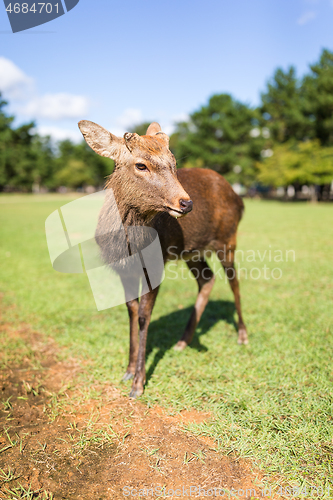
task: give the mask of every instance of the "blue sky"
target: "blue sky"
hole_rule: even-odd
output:
[[[52,22],[24,32],[13,34],[2,1],[0,5],[0,89],[10,102],[9,110],[17,116],[17,123],[34,119],[41,133],[50,133],[56,138],[70,137],[78,139],[77,121],[84,118],[97,122],[114,133],[121,134],[133,123],[148,120],[158,120],[169,134],[174,123],[205,104],[213,93],[228,92],[241,101],[256,105],[267,81],[278,66],[286,68],[293,63],[299,75],[306,73],[309,64],[317,61],[323,47],[333,50],[333,0],[194,0],[144,1],[81,0],[74,9]]]

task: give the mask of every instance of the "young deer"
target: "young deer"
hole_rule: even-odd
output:
[[[124,138],[118,138],[97,124],[84,120],[79,122],[79,127],[88,145],[99,155],[111,158],[115,161],[114,171],[106,183],[106,188],[112,188],[122,222],[125,228],[129,226],[147,226],[156,229],[160,240],[164,262],[173,257],[186,255],[186,263],[197,280],[199,290],[193,311],[181,339],[176,345],[176,349],[183,350],[191,341],[197,325],[208,301],[215,278],[203,255],[206,248],[215,251],[224,268],[234,295],[236,308],[238,315],[238,344],[248,344],[248,338],[241,311],[239,285],[234,267],[234,254],[236,246],[236,231],[243,212],[244,206],[241,199],[222,176],[212,170],[196,168],[176,170],[176,161],[169,149],[169,139],[156,122],[152,123],[143,137],[133,133],[125,133]],[[127,380],[133,377],[130,397],[137,397],[143,393],[145,381],[145,362],[147,331],[159,287],[152,289],[138,300],[126,300],[128,296],[138,295],[140,277],[131,276],[131,285],[127,283],[126,269],[117,269],[125,289],[125,296],[130,322],[130,342],[129,363],[123,379]],[[109,207],[106,201],[100,214],[96,235],[102,229],[113,225]],[[112,262],[108,260],[108,240],[96,237],[104,260],[112,266]]]

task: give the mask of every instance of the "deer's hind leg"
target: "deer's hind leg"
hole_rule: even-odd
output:
[[[238,316],[238,344],[248,344],[248,337],[246,327],[243,320],[241,308],[241,302],[240,295],[239,284],[236,271],[234,265],[234,257],[235,245],[229,245],[227,252],[225,250],[226,246],[224,246],[224,251],[223,249],[222,254],[218,251],[216,252],[219,259],[223,267],[231,288],[234,295],[235,305]]]
[[[197,325],[208,302],[210,293],[214,284],[215,277],[212,271],[206,261],[203,259],[199,261],[190,260],[186,262],[190,270],[196,279],[198,284],[199,290],[195,305],[182,337],[175,346],[175,350],[183,350],[191,342]]]

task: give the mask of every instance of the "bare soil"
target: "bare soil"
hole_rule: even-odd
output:
[[[254,498],[252,489],[259,493],[262,475],[253,469],[250,462],[232,457],[222,456],[215,448],[214,442],[204,436],[197,437],[184,430],[184,424],[191,422],[202,422],[213,417],[209,414],[196,411],[185,411],[173,416],[160,407],[147,408],[142,402],[125,397],[115,388],[109,385],[93,385],[98,397],[86,400],[84,387],[78,381],[78,373],[86,368],[76,360],[70,359],[65,362],[58,359],[59,347],[51,340],[47,340],[27,326],[17,329],[8,324],[3,326],[7,335],[23,337],[31,347],[32,357],[27,357],[20,366],[8,366],[0,372],[0,428],[0,499],[32,498],[47,499],[120,499],[138,497],[141,489],[141,498],[159,498],[157,487],[165,487],[164,494],[175,492],[173,498],[195,496],[195,490],[189,490],[191,485],[205,489],[243,490],[236,498]],[[228,498],[228,494],[215,490],[216,498]]]

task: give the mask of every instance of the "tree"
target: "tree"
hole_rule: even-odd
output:
[[[240,181],[249,185],[255,177],[255,162],[260,159],[260,153],[264,146],[266,140],[263,136],[260,124],[260,114],[248,106],[237,101],[227,94],[212,95],[207,105],[190,115],[190,121],[178,124],[176,135],[172,137],[174,152],[180,166],[193,167],[203,166],[212,168],[225,175],[230,182]]]
[[[322,185],[331,183],[333,176],[333,147],[323,148],[317,138],[316,140],[303,142],[291,142],[277,145],[272,156],[257,164],[258,172],[258,179],[264,184],[277,187],[291,185],[298,186],[306,184],[309,185]]]
[[[31,145],[31,154],[34,159],[34,167],[32,171],[32,177],[35,188],[39,190],[41,186],[52,188],[54,185],[55,159],[54,150],[50,136],[42,137],[36,134],[33,138]]]
[[[68,140],[60,141],[55,149],[50,137],[40,137],[35,131],[35,126],[33,122],[22,125],[16,128],[12,127],[14,117],[7,115],[5,111],[6,101],[2,100],[0,95],[0,189],[29,191],[44,186],[50,189],[55,189],[60,185],[65,185],[74,188],[80,187],[85,184],[90,184],[102,188],[106,177],[112,172],[114,165],[112,160],[96,155],[83,140],[80,144],[75,144]]]
[[[83,141],[76,145],[67,139],[58,143],[58,153],[56,161],[56,173],[54,177],[54,187],[61,185],[74,188],[80,187],[83,185],[93,185],[102,188],[105,182],[105,178],[110,175],[114,167],[114,163],[111,159],[99,156]],[[78,180],[82,179],[81,185]],[[71,175],[71,168],[73,171]]]
[[[58,186],[65,186],[71,188],[78,188],[87,185],[93,185],[95,180],[93,177],[92,173],[87,167],[85,163],[79,160],[70,158],[64,167],[57,171],[54,177],[55,184]]]
[[[10,173],[11,167],[9,163],[9,154],[7,145],[11,139],[11,124],[14,119],[14,117],[6,115],[3,108],[7,105],[7,102],[3,100],[0,92],[0,189],[4,187],[8,180]]]
[[[306,97],[306,113],[315,131],[315,136],[320,140],[323,145],[333,145],[333,53],[325,49],[322,53],[319,62],[311,66],[311,74],[304,77],[302,85],[304,94]]]
[[[285,142],[291,139],[302,140],[305,138],[313,138],[315,135],[313,121],[307,112],[308,106],[307,100],[308,96],[304,91],[300,82],[296,76],[295,68],[291,66],[285,73],[280,67],[275,72],[272,79],[267,83],[267,92],[261,94],[262,103],[260,109],[261,114],[266,121],[273,140],[280,143]]]
[[[32,185],[39,176],[36,169],[37,153],[33,146],[35,136],[34,129],[35,125],[33,122],[22,125],[14,129],[11,125],[15,117],[7,116],[3,108],[7,105],[7,101],[2,100],[0,93],[0,189],[2,190],[6,187],[10,189],[16,189],[31,190]]]

